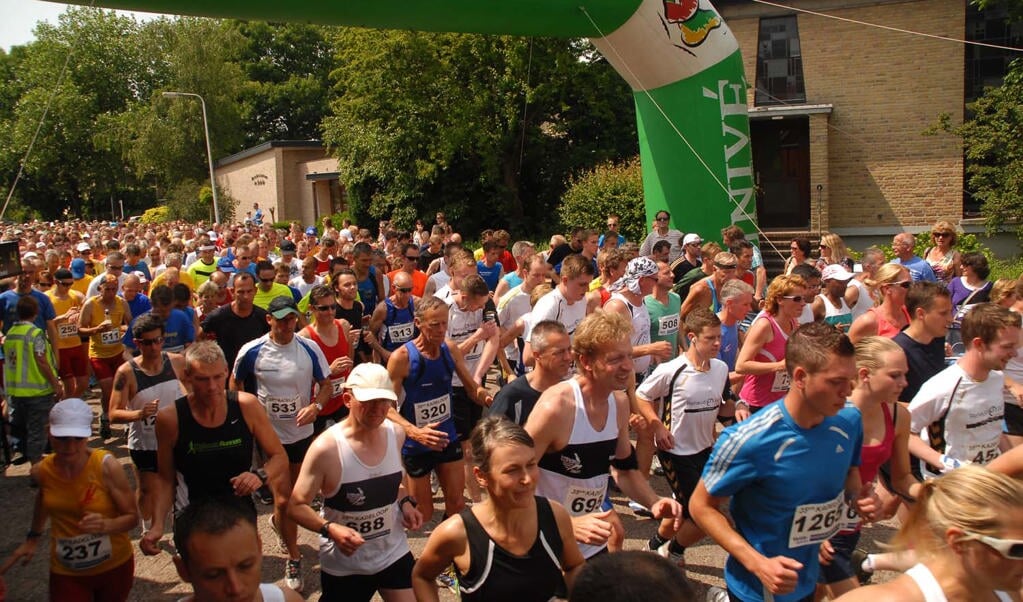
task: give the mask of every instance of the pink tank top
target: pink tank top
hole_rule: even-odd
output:
[[[789,389],[789,377],[786,371],[756,375],[746,375],[739,397],[751,407],[763,407],[783,397]],[[781,361],[784,357],[788,337],[780,327],[774,317],[767,312],[761,311],[754,320],[766,319],[770,322],[774,336],[771,341],[764,345],[754,358],[756,361],[769,362]]]
[[[899,326],[886,319],[879,311],[879,307],[872,307],[867,312],[873,312],[876,318],[878,330],[877,335],[892,338],[900,332],[902,327]],[[908,325],[910,318],[909,313],[905,306],[900,307],[905,318]]]

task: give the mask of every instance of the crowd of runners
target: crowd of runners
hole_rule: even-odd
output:
[[[471,252],[442,214],[409,232],[332,223],[276,229],[256,216],[236,225],[60,222],[5,227],[1,237],[20,246],[0,301],[5,402],[11,463],[31,463],[32,523],[0,573],[31,559],[49,528],[50,600],[127,601],[134,581],[134,545],[149,556],[171,548],[178,574],[194,588],[193,600],[301,600],[304,584],[298,530],[318,533],[321,600],[438,600],[438,587],[448,587],[466,601],[694,600],[686,575],[686,549],[708,536],[728,553],[724,588],[709,588],[708,601],[915,600],[1020,600],[1023,574],[1023,362],[1020,347],[1023,281],[991,281],[985,256],[955,251],[956,228],[943,221],[933,226],[933,246],[918,258],[910,234],[895,235],[891,262],[876,248],[865,249],[855,263],[838,235],[793,240],[783,273],[769,279],[760,250],[734,225],[714,241],[672,229],[670,214],[660,211],[644,241],[626,241],[613,214],[602,230],[575,228],[543,250],[502,230],[483,232],[481,248]],[[622,552],[625,534],[610,492],[625,494],[634,512],[659,521],[645,551]],[[883,554],[864,554],[861,526],[898,516],[902,528]],[[270,544],[288,556],[281,585],[263,583],[262,552]],[[276,541],[260,542],[256,519],[263,503]],[[431,531],[418,559],[410,551],[407,531]],[[131,453],[132,480],[109,450],[123,446]],[[888,583],[864,586],[878,569],[903,573]],[[650,484],[663,476],[673,495],[661,498]],[[100,415],[82,399],[98,390]]]

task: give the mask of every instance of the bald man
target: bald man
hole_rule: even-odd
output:
[[[401,270],[394,273],[390,296],[377,305],[371,317],[369,326],[365,335],[365,340],[380,357],[383,362],[387,361],[394,350],[419,335],[414,323],[413,278],[406,272]]]

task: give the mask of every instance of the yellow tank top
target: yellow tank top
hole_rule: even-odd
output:
[[[88,357],[101,358],[108,358],[116,356],[122,353],[124,348],[122,341],[123,334],[119,328],[123,321],[123,317],[128,310],[127,303],[120,296],[110,310],[109,316],[105,315],[104,308],[98,297],[94,297],[86,305],[85,311],[91,311],[91,325],[96,326],[109,318],[115,328],[95,333],[90,336]]]
[[[61,476],[54,463],[55,455],[47,455],[39,465],[39,478],[43,506],[51,519],[50,554],[50,564],[51,572],[64,575],[89,576],[103,573],[119,566],[133,557],[133,551],[128,533],[106,534],[86,534],[81,532],[77,525],[86,512],[94,512],[110,518],[117,516],[118,512],[103,480],[102,467],[103,459],[110,453],[103,450],[93,450],[83,471],[75,478],[70,480]]]
[[[74,281],[74,283],[70,289],[81,293],[83,296],[87,294],[89,286],[94,277],[87,274],[82,278]]]
[[[78,329],[77,320],[71,321],[64,319],[56,322],[58,334],[58,349],[65,349],[77,347],[81,345],[81,340],[78,333]],[[80,309],[84,303],[84,295],[71,289],[67,299],[57,299],[51,288],[47,293],[54,307],[56,315],[64,314],[72,308],[75,307]]]

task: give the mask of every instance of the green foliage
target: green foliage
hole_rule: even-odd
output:
[[[141,222],[147,224],[156,224],[166,222],[170,220],[169,213],[169,208],[166,206],[158,206],[145,210],[140,219]]]
[[[209,186],[194,180],[185,180],[170,189],[167,195],[166,213],[169,220],[181,220],[191,222],[203,221],[209,223],[213,222],[212,192]],[[218,189],[218,202],[222,221],[227,223],[232,221],[234,208],[236,201]]]
[[[639,157],[619,164],[609,162],[601,164],[579,176],[570,180],[568,188],[562,197],[559,213],[563,233],[576,226],[592,228],[604,233],[607,215],[614,213],[620,216],[620,231],[628,240],[641,241],[645,235],[645,218],[643,188]]]
[[[991,272],[989,276],[989,280],[994,281],[1005,278],[1007,279],[1018,280],[1023,274],[1023,257],[1016,257],[1008,259],[996,259],[989,261]]]
[[[975,234],[968,234],[960,233],[957,238],[954,248],[961,253],[979,252],[985,255],[990,263],[994,264],[995,258],[993,252],[987,247],[983,245]],[[925,230],[914,235],[914,252],[917,256],[924,257],[927,251],[930,247],[934,246],[930,230]],[[893,260],[895,256],[890,243],[878,246],[884,252],[885,256],[888,260]]]
[[[472,232],[488,227],[508,227],[517,232],[548,219],[566,184],[566,177],[606,160],[616,160],[636,154],[635,123],[629,89],[605,61],[593,58],[587,42],[573,40],[350,29],[337,29],[333,37],[335,55],[333,115],[324,120],[323,137],[339,160],[354,220],[389,218],[400,227],[410,228],[415,219],[442,210],[461,231]]]

